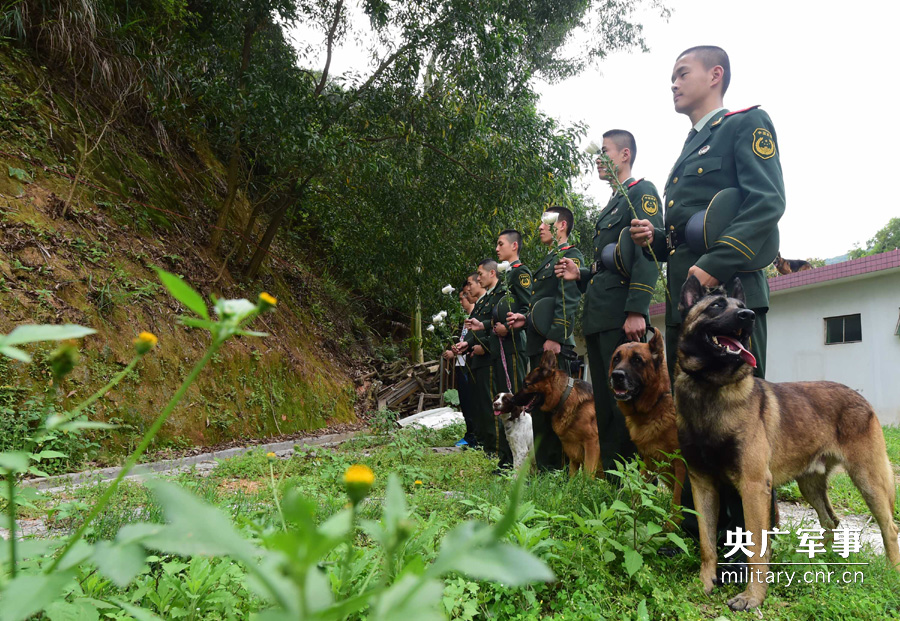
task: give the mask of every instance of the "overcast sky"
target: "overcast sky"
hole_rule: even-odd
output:
[[[863,244],[892,217],[900,216],[900,201],[894,186],[900,160],[900,115],[896,110],[896,64],[900,59],[900,3],[892,1],[858,0],[852,3],[760,0],[753,2],[667,0],[674,13],[667,22],[651,11],[640,16],[651,52],[618,53],[604,60],[599,67],[557,85],[538,83],[542,111],[563,121],[585,121],[590,129],[584,146],[610,128],[628,129],[636,135],[638,154],[633,173],[653,181],[660,191],[691,127],[688,118],[673,111],[670,87],[671,70],[678,53],[692,45],[711,44],[723,47],[731,58],[732,80],[724,103],[731,111],[759,104],[770,114],[776,129],[787,194],[787,210],[780,224],[782,255],[788,258],[828,258],[846,253],[856,243]],[[336,51],[332,67],[338,73],[351,68],[366,74],[364,49],[351,43]],[[593,175],[582,179],[582,190],[604,205],[611,191]]]

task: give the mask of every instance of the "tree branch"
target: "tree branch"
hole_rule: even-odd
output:
[[[329,72],[330,65],[332,57],[334,38],[341,16],[344,0],[338,0],[335,10],[335,14],[327,36],[327,53],[325,65],[321,77],[320,81],[314,92],[314,96],[319,96],[324,89]]]

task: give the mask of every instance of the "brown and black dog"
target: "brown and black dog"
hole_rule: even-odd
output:
[[[554,431],[560,439],[564,451],[569,460],[569,472],[572,477],[581,466],[587,475],[605,477],[600,459],[600,451],[593,393],[589,383],[572,378],[566,373],[558,368],[556,355],[551,352],[544,352],[540,366],[529,372],[524,381],[524,388],[517,395],[518,399],[527,401],[529,410],[539,407],[552,415],[551,424]]]
[[[660,331],[650,327],[654,334],[649,343],[629,342],[618,347],[612,357],[609,371],[610,385],[619,408],[623,413],[630,436],[646,466],[659,474],[668,475],[664,480],[673,489],[673,505],[680,506],[683,486],[687,475],[686,465],[682,459],[667,457],[679,450],[675,409],[665,357],[663,339]]]
[[[784,275],[807,270],[812,269],[812,265],[807,260],[797,260],[783,259],[779,252],[774,260],[773,264],[778,272]]]
[[[766,578],[771,545],[762,557],[759,553],[763,530],[771,530],[769,509],[772,489],[795,479],[802,494],[815,510],[821,525],[832,538],[838,521],[827,495],[828,477],[839,464],[844,467],[879,524],[889,564],[900,572],[900,548],[893,516],[896,489],[881,425],[870,404],[859,393],[844,385],[827,381],[772,383],[752,376],[756,360],[748,349],[756,314],[745,307],[742,289],[738,280],[729,298],[722,287],[709,291],[695,277],[691,275],[684,284],[679,309],[684,320],[678,346],[674,394],[680,446],[688,465],[695,508],[699,513],[701,564],[700,577],[707,595],[714,589],[716,574],[716,523],[719,501],[717,482],[729,481],[740,493],[747,530],[753,534],[747,561],[754,563],[747,589],[727,602],[733,610],[747,610],[761,605],[767,590]]]

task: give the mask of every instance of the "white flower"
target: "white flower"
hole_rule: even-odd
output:
[[[435,324],[439,324],[443,323],[443,321],[444,317],[439,313],[433,316],[432,317],[432,323]]]
[[[451,295],[455,290],[452,286],[448,284],[441,290],[443,294]]]
[[[557,221],[559,216],[558,212],[544,212],[541,217],[542,222],[549,226],[555,225]]]
[[[239,322],[257,309],[257,305],[245,299],[235,299],[225,300],[219,299],[215,305],[215,311],[222,319],[232,318]]]
[[[429,332],[433,332],[435,331],[435,327],[434,325],[430,325],[425,329]]]
[[[499,264],[498,263],[498,268],[497,268],[499,273],[505,273],[510,270],[511,266],[510,262],[508,261],[504,261]]]
[[[592,140],[586,149],[586,152],[591,155],[599,154],[602,150],[602,146],[596,142]]]
[[[446,318],[448,314],[447,311],[443,310],[438,313],[442,320]]]

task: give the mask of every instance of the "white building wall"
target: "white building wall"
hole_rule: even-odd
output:
[[[860,392],[874,407],[882,424],[900,424],[900,337],[894,335],[900,314],[900,272],[892,271],[857,279],[847,278],[828,282],[818,286],[796,288],[775,292],[771,296],[768,317],[767,380],[775,381],[829,380],[843,383]],[[825,345],[825,317],[861,314],[862,342]]]

